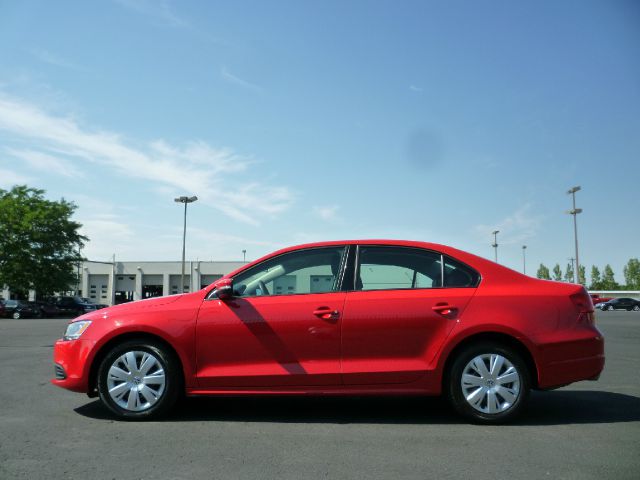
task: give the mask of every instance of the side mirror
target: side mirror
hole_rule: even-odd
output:
[[[215,287],[213,293],[217,298],[221,300],[225,300],[229,299],[233,297],[233,283],[231,279],[225,279],[218,282]]]

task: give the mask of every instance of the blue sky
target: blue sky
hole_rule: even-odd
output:
[[[181,253],[182,211],[174,196],[195,194],[201,199],[189,207],[187,257],[196,260],[230,260],[257,257],[282,246],[309,241],[345,238],[404,238],[446,243],[492,259],[492,230],[499,229],[499,260],[515,269],[522,269],[522,245],[527,245],[527,269],[533,273],[540,262],[565,266],[574,254],[568,188],[579,185],[581,261],[588,266],[611,264],[620,282],[625,261],[640,256],[640,3],[632,1],[441,2],[431,1],[254,1],[0,1],[0,189],[20,182],[47,190],[48,197],[73,200],[89,242],[83,254],[97,260],[179,260]]]

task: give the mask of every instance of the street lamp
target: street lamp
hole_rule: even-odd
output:
[[[522,246],[523,264],[523,274],[527,275],[526,274],[526,250],[527,246],[525,245]]]
[[[574,229],[575,251],[575,260],[574,279],[575,283],[578,283],[578,277],[577,273],[579,268],[578,243],[577,224],[577,215],[583,212],[583,210],[579,208],[576,208],[575,193],[581,190],[581,186],[576,186],[567,191],[567,195],[568,194],[572,195],[573,208],[565,213],[573,215]]]
[[[492,245],[495,251],[495,261],[497,264],[498,260],[498,255],[497,250],[498,246],[497,239],[497,235],[499,232],[499,230],[497,230],[492,232],[493,236],[494,234],[494,242]]]
[[[186,227],[187,209],[187,205],[196,201],[198,196],[186,197],[188,196],[182,196],[174,199],[175,202],[184,204],[184,216],[183,239],[182,257],[181,280],[181,288],[180,286],[181,293],[184,293],[184,283],[185,261],[185,256],[186,234]]]
[[[243,256],[243,262],[246,263],[246,249],[244,249],[242,250]]]
[[[568,259],[570,262],[571,268],[574,274],[574,282],[575,280],[575,266],[574,261],[576,260],[572,257]]]
[[[77,274],[76,293],[76,295],[81,296],[82,296],[81,287],[81,268],[82,260],[81,253],[82,245],[79,241],[78,244],[78,253]]]

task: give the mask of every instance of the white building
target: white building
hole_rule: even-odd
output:
[[[242,266],[243,262],[213,262],[197,261],[185,262],[184,286],[180,287],[181,271],[182,265],[181,261],[173,262],[105,262],[85,261],[82,265],[80,286],[81,296],[88,298],[91,302],[110,305],[152,297],[175,294],[185,292],[194,292],[210,284],[224,275]]]

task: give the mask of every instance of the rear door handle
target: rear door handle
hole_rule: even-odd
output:
[[[432,307],[433,311],[442,315],[446,316],[451,314],[458,309],[454,306],[451,306],[445,303],[439,303]]]
[[[328,307],[319,307],[313,311],[314,315],[322,319],[329,320],[334,320],[339,318],[339,311]]]

